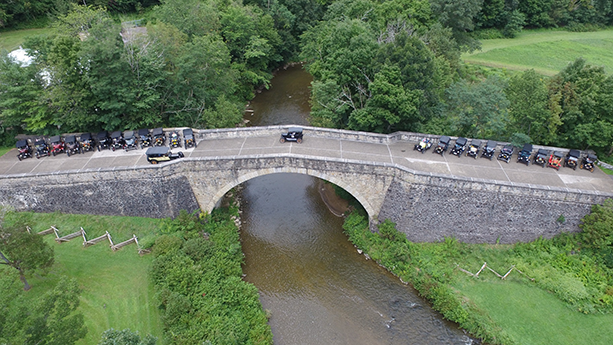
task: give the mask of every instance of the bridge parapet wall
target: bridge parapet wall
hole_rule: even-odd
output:
[[[158,166],[105,169],[31,175],[0,176],[0,204],[13,206],[18,209],[45,212],[61,211],[71,213],[160,217],[174,217],[182,208],[191,211],[199,208],[210,211],[224,194],[233,187],[255,177],[273,173],[299,173],[318,177],[341,186],[360,201],[374,222],[390,218],[413,241],[438,241],[449,235],[467,242],[499,242],[506,243],[532,240],[540,236],[550,237],[563,231],[578,231],[577,225],[593,204],[600,204],[613,193],[587,191],[459,177],[414,171],[400,165],[289,154],[251,156],[186,158]]]

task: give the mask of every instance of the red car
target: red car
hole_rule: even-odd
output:
[[[65,146],[64,142],[61,138],[60,136],[55,136],[50,138],[51,148],[50,153],[54,156],[61,153],[65,153]]]

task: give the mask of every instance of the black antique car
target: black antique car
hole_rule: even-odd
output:
[[[80,137],[79,141],[83,152],[94,151],[95,145],[94,141],[92,137],[91,133],[82,133]]]
[[[66,152],[65,151],[65,146],[64,142],[60,136],[58,135],[59,136],[54,136],[50,138],[51,147],[50,150],[51,154],[54,156],[57,154]]]
[[[16,144],[16,147],[19,151],[17,157],[20,161],[27,158],[32,158],[32,149],[29,144],[27,140],[18,140]]]
[[[534,164],[540,165],[544,168],[548,161],[549,153],[547,150],[543,149],[539,149],[537,153],[534,157]]]
[[[138,149],[138,142],[136,137],[134,131],[125,131],[123,135],[124,140],[124,144],[123,146],[126,152],[133,149]]]
[[[567,167],[571,168],[575,171],[579,165],[579,160],[581,155],[579,150],[573,149],[571,149],[566,156],[564,160],[564,166]]]
[[[173,131],[169,134],[169,147],[174,148],[181,147],[181,137],[177,130]]]
[[[164,146],[165,144],[166,139],[162,128],[156,128],[152,130],[152,135],[153,145],[151,146]]]
[[[509,163],[512,157],[514,151],[514,147],[510,144],[506,144],[502,149],[497,159]]]
[[[152,146],[152,139],[148,129],[139,129],[138,131],[138,135],[140,143],[141,148]]]
[[[524,144],[523,148],[522,149],[518,154],[517,163],[523,163],[529,166],[531,158],[533,148],[533,144]]]
[[[164,146],[160,147],[153,147],[149,148],[146,152],[147,157],[147,161],[152,164],[156,164],[168,161],[175,159],[184,157],[184,154],[182,152],[174,153],[171,152],[169,147]]]
[[[426,151],[431,148],[432,144],[431,139],[427,138],[423,138],[419,143],[415,144],[414,149],[422,153],[422,155]]]
[[[473,139],[466,152],[466,156],[468,157],[472,157],[475,159],[477,159],[482,141],[477,139]]]
[[[118,149],[123,149],[124,147],[124,139],[121,131],[114,131],[116,132],[112,132],[110,137],[111,137],[112,142],[111,143],[111,150],[114,151]]]
[[[183,132],[184,144],[185,149],[193,147],[196,148],[197,146],[197,144],[193,134],[193,130],[191,129],[184,129]]]
[[[34,143],[35,149],[35,155],[37,159],[42,158],[40,157],[50,156],[50,153],[49,146],[44,138],[37,138]]]
[[[580,169],[583,169],[588,170],[593,173],[595,169],[595,165],[598,159],[596,155],[590,153],[590,154],[587,155],[583,157],[580,167]]]
[[[82,149],[78,141],[77,140],[75,135],[69,135],[65,137],[65,150],[68,157],[71,155],[76,154],[80,154],[82,153]]]
[[[495,141],[489,140],[486,145],[483,149],[481,156],[482,157],[492,160],[494,155],[497,144]]]
[[[444,153],[447,149],[451,140],[449,136],[441,136],[439,139],[439,140],[436,147],[433,152],[434,153],[438,154],[443,155]]]
[[[459,157],[463,154],[466,149],[467,139],[462,137],[459,137],[456,141],[454,146],[451,150],[450,153]]]
[[[103,149],[110,149],[112,145],[112,140],[109,135],[107,131],[102,131],[98,133],[96,137],[97,141],[97,148],[99,152]]]
[[[293,142],[302,143],[303,139],[303,132],[302,128],[296,127],[290,127],[287,132],[282,133],[281,135],[280,142],[282,143],[289,142]]]

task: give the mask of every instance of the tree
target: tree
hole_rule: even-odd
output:
[[[534,143],[541,144],[549,144],[554,142],[557,134],[557,129],[562,123],[559,117],[553,114],[549,108],[548,101],[548,90],[545,82],[541,76],[531,69],[520,74],[517,74],[510,78],[508,86],[505,91],[509,102],[509,113],[512,131],[523,133],[530,137]]]
[[[12,216],[15,218],[9,226],[6,221],[6,217],[2,216],[0,219],[0,263],[13,268],[19,272],[20,278],[24,285],[24,290],[30,290],[30,286],[25,278],[26,273],[32,270],[50,267],[54,261],[54,255],[53,250],[49,245],[45,243],[42,237],[36,234],[32,234],[27,231],[25,219],[19,216]]]
[[[70,280],[63,277],[52,290],[47,291],[37,299],[26,298],[19,290],[14,283],[17,279],[9,275],[0,277],[0,286],[3,292],[0,298],[0,344],[36,344],[59,345],[70,345],[85,337],[87,330],[84,324],[83,314],[75,312],[78,307],[80,290],[75,280]]]
[[[504,93],[505,83],[502,79],[495,77],[489,77],[484,81],[471,84],[465,80],[454,83],[446,92],[446,111],[451,118],[452,128],[457,136],[463,136],[486,139],[491,138],[499,138],[504,132],[507,119],[507,111],[509,103]]]
[[[133,332],[128,329],[121,330],[121,331],[111,328],[102,333],[102,338],[98,344],[99,345],[155,345],[158,339],[149,334],[142,338],[137,332]]]
[[[438,17],[443,26],[452,28],[454,37],[460,46],[465,51],[472,51],[480,47],[480,43],[471,37],[468,33],[474,29],[473,17],[474,19],[481,9],[483,0],[432,0],[431,3],[432,10]]]
[[[385,65],[375,76],[373,82],[368,85],[370,96],[365,108],[351,113],[349,120],[349,129],[384,133],[388,133],[398,129],[409,130],[416,130],[415,126],[419,121],[419,110],[422,91],[413,89],[405,89],[402,84],[401,77],[401,72],[397,66],[389,66]]]

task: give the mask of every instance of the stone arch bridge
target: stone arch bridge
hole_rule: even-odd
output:
[[[195,131],[199,143],[196,149],[184,150],[186,158],[157,166],[149,165],[143,155],[144,150],[126,153],[105,151],[74,158],[54,157],[19,162],[9,153],[0,159],[0,204],[37,211],[161,217],[174,216],[182,209],[211,211],[219,201],[230,189],[255,177],[275,173],[294,173],[310,175],[334,183],[352,194],[365,208],[373,225],[389,217],[412,241],[438,241],[449,235],[468,242],[510,242],[531,240],[539,236],[550,237],[562,231],[577,231],[580,219],[589,212],[591,206],[613,196],[613,181],[601,172],[544,169],[481,159],[462,158],[416,153],[411,147],[424,135],[413,133],[396,133],[388,135],[306,127],[304,144],[280,144],[278,140],[282,126],[231,129]]]

